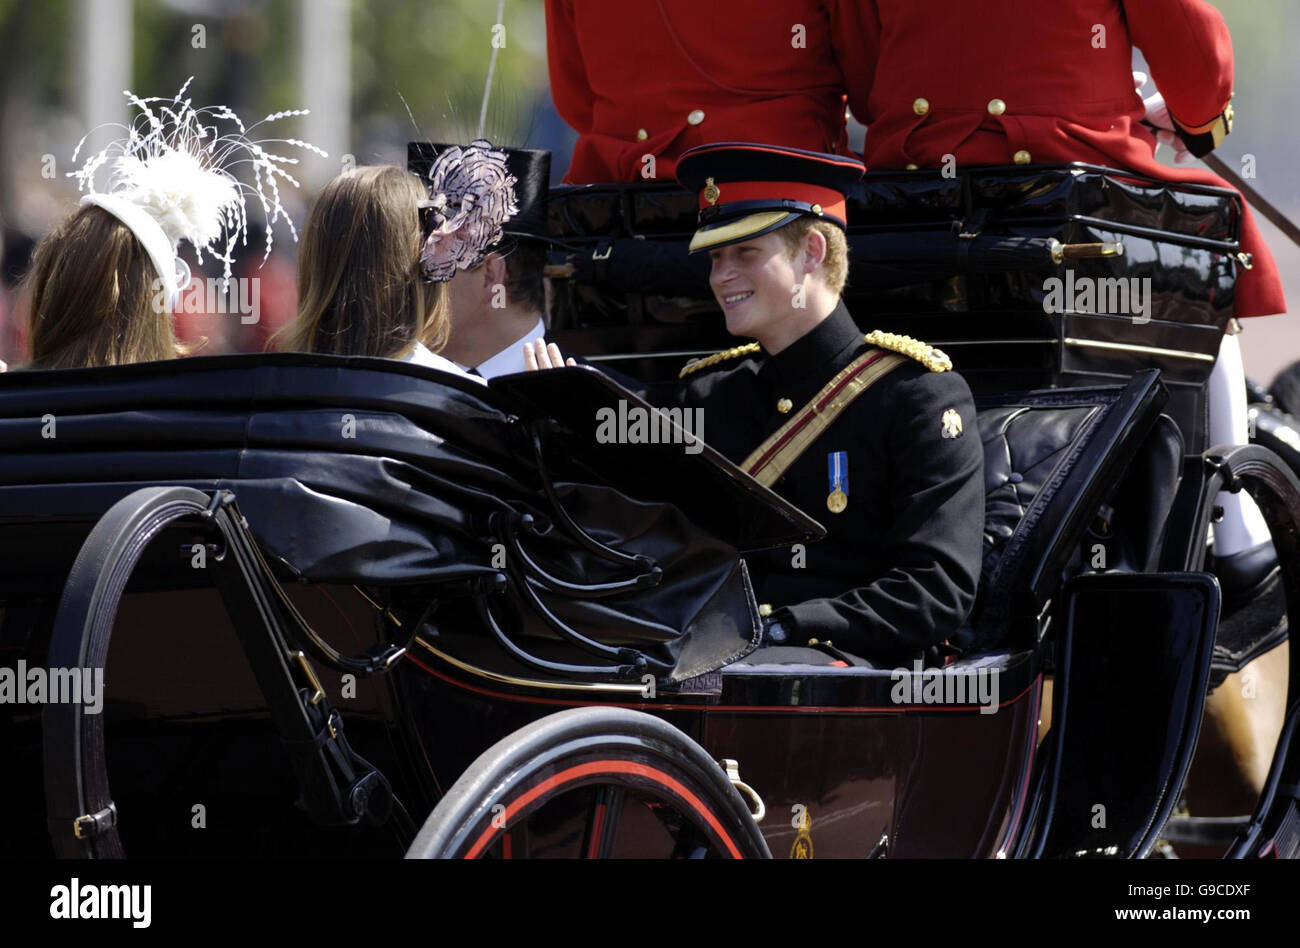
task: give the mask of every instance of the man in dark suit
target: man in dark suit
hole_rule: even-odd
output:
[[[551,160],[549,151],[503,148],[509,173],[516,179],[515,194],[519,210],[505,225],[502,243],[475,266],[457,273],[449,284],[451,333],[440,354],[485,378],[525,371],[523,344],[547,335],[544,269],[547,259],[546,216]],[[408,147],[408,169],[424,178],[435,159],[448,145],[413,142]]]

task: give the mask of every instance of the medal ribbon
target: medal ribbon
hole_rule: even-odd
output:
[[[828,453],[828,479],[830,487],[829,493],[833,494],[837,489],[847,497],[849,493],[847,469],[847,451],[842,451]]]

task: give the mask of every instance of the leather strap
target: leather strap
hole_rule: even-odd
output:
[[[771,487],[854,400],[892,370],[909,360],[905,355],[873,348],[860,356],[833,377],[808,404],[803,407],[747,457],[740,466],[764,486]]]

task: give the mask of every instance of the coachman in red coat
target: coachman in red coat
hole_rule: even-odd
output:
[[[851,0],[546,0],[548,55],[552,94],[559,113],[580,135],[565,181],[571,184],[643,181],[644,155],[655,155],[655,181],[673,181],[677,156],[693,146],[722,141],[757,141],[849,156],[844,99],[849,84],[861,86],[869,77],[843,75],[837,46],[854,14]]]
[[[839,25],[838,50],[846,74],[873,78],[850,83],[849,99],[854,115],[869,126],[864,156],[869,169],[941,167],[947,153],[962,165],[1082,161],[1137,171],[1158,179],[1227,186],[1222,179],[1207,170],[1170,168],[1154,160],[1155,137],[1140,124],[1145,114],[1142,98],[1135,92],[1131,67],[1133,46],[1141,48],[1178,131],[1195,155],[1209,152],[1232,128],[1233,57],[1230,35],[1220,13],[1205,0],[1074,0],[1048,4],[1035,0],[855,0],[852,24]],[[1285,313],[1285,301],[1277,267],[1247,207],[1243,221],[1242,248],[1253,256],[1253,269],[1241,271],[1237,282],[1235,315],[1241,317]]]

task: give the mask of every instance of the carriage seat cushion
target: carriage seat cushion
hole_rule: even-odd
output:
[[[994,407],[978,413],[977,422],[984,452],[985,516],[981,586],[994,576],[1004,549],[1034,502],[1086,425],[1100,409],[1094,405],[1033,408],[1019,405]]]
[[[951,641],[965,649],[987,650],[1012,645],[1027,647],[1030,641],[1011,640],[1020,632],[1013,621],[1036,614],[1050,573],[1071,564],[1077,569],[1080,547],[1101,510],[1117,496],[1127,498],[1126,539],[1113,544],[1115,555],[1107,567],[1126,561],[1133,569],[1148,569],[1156,556],[1160,526],[1176,492],[1182,446],[1176,426],[1159,413],[1167,395],[1152,373],[1139,375],[1126,387],[1048,390],[977,399],[977,426],[984,450],[985,516],[982,569],[975,606],[968,624]]]

